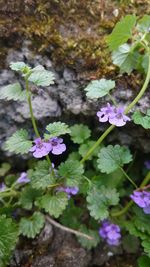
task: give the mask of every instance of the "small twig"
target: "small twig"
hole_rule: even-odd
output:
[[[75,235],[83,237],[88,239],[89,240],[93,240],[94,238],[88,235],[81,232],[67,227],[62,225],[51,218],[52,217],[46,216],[46,220],[50,223],[58,228],[59,228],[67,232],[69,232],[75,234]]]

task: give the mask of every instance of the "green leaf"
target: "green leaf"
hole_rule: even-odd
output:
[[[19,203],[24,209],[31,210],[33,207],[34,201],[39,197],[40,197],[42,192],[33,188],[29,186],[26,186],[21,192],[20,198],[19,199]]]
[[[150,109],[147,111],[147,115],[143,116],[143,114],[139,111],[134,112],[134,115],[133,113],[132,118],[135,124],[140,125],[144,128],[146,129],[150,129]]]
[[[52,172],[50,171],[50,167],[48,162],[45,160],[43,161],[38,161],[38,162],[35,168],[35,171],[33,171],[29,172],[28,176],[31,181],[31,184],[33,188],[40,189],[45,189],[50,185],[54,184],[55,183],[55,179],[52,175]]]
[[[127,15],[120,21],[115,25],[115,27],[112,32],[108,37],[107,40],[110,50],[115,50],[121,45],[125,43],[132,35],[132,31],[135,25],[136,21],[136,16],[132,15]]]
[[[24,129],[20,129],[22,130],[19,130],[12,135],[5,143],[5,147],[4,148],[9,151],[11,152],[15,152],[17,154],[24,154],[29,152],[29,150],[32,146],[32,141],[28,140],[28,132]]]
[[[80,223],[81,218],[83,214],[83,209],[82,209],[74,204],[73,199],[70,199],[70,200],[67,207],[66,208],[61,216],[60,220],[63,225],[76,229],[79,229]]]
[[[89,138],[91,134],[91,130],[85,125],[81,124],[75,124],[74,126],[70,127],[71,133],[70,133],[72,141],[75,143],[80,144],[84,143],[85,140]]]
[[[116,190],[117,189],[107,188],[104,186],[99,187],[93,186],[89,191],[87,197],[88,206],[87,206],[90,212],[90,215],[95,218],[94,219],[98,220],[102,220],[106,219],[109,215],[109,206],[116,205],[118,204],[119,200],[119,195]]]
[[[45,220],[44,217],[44,215],[39,212],[34,212],[34,214],[29,218],[21,218],[19,225],[20,234],[24,235],[22,236],[27,236],[29,238],[34,238],[38,233],[39,235],[40,230],[43,228]]]
[[[138,62],[138,58],[139,54],[137,52],[133,51],[132,50],[132,46],[128,44],[123,44],[116,50],[112,53],[112,57],[113,63],[114,64],[120,67],[121,74],[122,73],[126,73],[130,74],[131,73],[134,68],[135,70]]]
[[[60,164],[59,168],[58,169],[58,174],[63,177],[66,178],[66,185],[69,186],[78,186],[80,183],[82,179],[84,171],[83,165],[78,161],[76,160],[68,160],[65,162]]]
[[[42,66],[40,65],[32,69],[32,71],[28,79],[31,82],[37,85],[38,86],[48,86],[52,84],[54,84],[54,78],[55,80],[54,74],[50,71],[44,70],[46,69]]]
[[[145,15],[138,21],[137,26],[138,30],[144,33],[148,33],[149,32],[150,24],[150,16],[149,15]]]
[[[0,266],[6,266],[8,262],[11,255],[12,250],[14,249],[17,242],[18,236],[18,228],[16,224],[15,224],[11,218],[7,218],[3,215],[1,216],[0,217]]]
[[[90,83],[85,89],[86,92],[87,90],[86,96],[92,99],[100,98],[108,94],[110,90],[114,88],[115,86],[115,82],[111,80],[101,79],[99,80],[95,80],[90,82]]]
[[[23,91],[20,84],[18,83],[13,83],[15,84],[11,84],[1,88],[0,91],[0,99],[12,100],[17,101],[22,101],[26,100],[26,92],[25,90]]]
[[[68,197],[66,193],[62,192],[59,192],[55,195],[48,195],[48,194],[43,196],[36,201],[36,205],[41,208],[42,208],[52,216],[55,216],[53,217],[58,218],[62,213],[65,209],[68,203]]]
[[[28,65],[23,62],[11,62],[10,64],[10,68],[15,71],[19,71],[23,72],[27,69],[31,70],[29,69],[31,69]]]
[[[123,166],[123,165],[128,163],[132,161],[132,156],[128,148],[127,148],[123,146],[122,147],[119,145],[111,146],[113,145],[109,145],[106,147],[102,148],[98,156],[99,157],[97,161],[98,165],[98,167],[101,171],[102,173],[106,173],[108,174]]]
[[[141,267],[149,267],[150,265],[150,258],[144,255],[142,256],[138,259],[138,266]]]
[[[7,172],[11,169],[11,165],[8,163],[2,163],[0,167],[0,177],[1,177],[7,174]]]
[[[97,246],[100,241],[100,237],[99,236],[98,231],[90,229],[87,228],[86,225],[81,225],[79,229],[82,232],[94,238],[91,240],[87,240],[89,239],[80,236],[76,237],[78,238],[78,240],[82,246],[83,247],[89,250]]]
[[[149,257],[150,259],[150,235],[148,238],[142,241],[142,245],[143,247],[145,252]]]
[[[59,137],[57,136],[63,135],[71,132],[70,131],[70,130],[67,124],[60,122],[56,122],[52,123],[51,122],[48,126],[47,124],[46,130],[50,133],[47,133],[43,136],[47,139],[54,137]]]

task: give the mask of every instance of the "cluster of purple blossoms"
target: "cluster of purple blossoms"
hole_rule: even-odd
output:
[[[76,195],[79,191],[79,188],[77,187],[67,187],[63,186],[65,187],[59,187],[58,186],[57,191],[62,192],[63,192],[67,193],[69,200],[72,195]]]
[[[99,235],[105,240],[106,240],[107,243],[112,246],[117,246],[119,245],[121,236],[120,231],[120,227],[117,225],[110,222],[106,220],[104,220],[101,227],[100,227],[99,231]]]
[[[40,138],[35,139],[34,141],[35,145],[28,151],[33,152],[33,156],[36,158],[41,158],[49,154],[50,152],[55,155],[59,155],[63,153],[66,149],[66,145],[63,143],[63,139],[61,138],[56,137],[52,138],[47,141],[43,140]]]
[[[23,184],[30,182],[29,178],[27,177],[27,173],[26,172],[22,172],[20,176],[17,180],[16,183],[20,184],[24,183]]]
[[[132,195],[130,195],[131,198],[141,209],[142,207],[145,214],[150,214],[150,192],[148,191],[134,191]]]
[[[129,122],[130,120],[130,118],[124,114],[124,108],[122,107],[118,107],[112,106],[108,103],[107,102],[107,106],[100,109],[101,110],[97,112],[97,116],[99,117],[99,121],[101,122],[105,122],[109,121],[110,124],[115,125],[119,127],[124,126],[128,120]]]

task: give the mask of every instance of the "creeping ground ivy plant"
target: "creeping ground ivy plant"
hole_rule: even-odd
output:
[[[58,121],[47,125],[44,132],[39,131],[32,106],[33,86],[44,88],[54,84],[55,78],[52,72],[48,71],[41,65],[32,68],[23,62],[10,62],[11,70],[17,72],[22,78],[22,83],[16,82],[0,89],[0,99],[6,101],[27,101],[34,132],[34,137],[25,127],[12,134],[4,144],[4,149],[13,154],[29,154],[34,160],[29,169],[17,175],[11,174],[11,166],[7,163],[3,163],[0,168],[0,267],[6,267],[9,261],[20,235],[30,238],[34,238],[40,233],[46,221],[64,230],[75,234],[82,246],[88,249],[95,247],[101,242],[105,242],[110,246],[116,246],[121,245],[133,251],[135,249],[129,245],[140,240],[144,255],[138,261],[139,267],[145,267],[142,262],[150,262],[150,162],[148,159],[141,168],[140,175],[134,175],[133,161],[135,157],[134,152],[127,147],[119,144],[108,144],[103,142],[116,126],[119,130],[127,124],[135,123],[139,127],[150,130],[150,109],[143,113],[139,110],[137,104],[147,89],[150,81],[150,16],[146,15],[139,19],[132,15],[127,15],[117,24],[107,39],[108,46],[112,54],[112,61],[122,73],[130,74],[134,70],[143,73],[143,84],[136,96],[128,105],[122,105],[116,102],[112,95],[115,88],[115,81],[103,78],[91,81],[84,90],[90,101],[107,96],[108,101],[98,109],[95,118],[99,124],[109,126],[98,139],[94,140],[92,133],[88,126],[83,124],[68,125],[63,122]],[[53,164],[53,156],[58,157],[66,151],[67,159],[58,166]],[[64,134],[72,143],[76,144],[74,150],[68,155],[68,148],[63,139]]]

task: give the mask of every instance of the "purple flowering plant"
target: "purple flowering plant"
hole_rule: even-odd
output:
[[[32,239],[39,234],[47,220],[56,226],[62,228],[62,224],[65,225],[65,230],[74,233],[82,245],[88,249],[95,247],[101,242],[105,242],[109,247],[116,246],[123,246],[124,238],[127,234],[134,235],[140,240],[145,253],[150,257],[150,232],[147,225],[150,220],[150,192],[149,188],[150,176],[150,163],[148,157],[143,165],[137,166],[138,172],[134,175],[133,152],[125,145],[104,142],[107,136],[116,128],[116,132],[123,131],[124,127],[130,128],[131,124],[139,125],[145,129],[150,129],[149,115],[142,114],[138,109],[138,103],[148,87],[150,79],[150,34],[148,28],[150,16],[139,19],[132,15],[128,15],[117,23],[112,33],[108,37],[107,42],[112,54],[113,63],[119,67],[121,74],[125,73],[129,74],[134,70],[143,72],[143,85],[135,97],[130,103],[119,103],[115,94],[111,92],[116,85],[114,80],[102,78],[91,82],[85,89],[86,95],[89,101],[97,100],[98,107],[93,118],[98,129],[105,129],[97,140],[89,127],[83,124],[68,125],[64,122],[59,121],[48,124],[45,128],[39,130],[32,105],[33,92],[31,88],[32,84],[43,88],[53,86],[55,78],[53,73],[40,65],[32,68],[23,62],[12,62],[9,67],[14,71],[20,73],[24,81],[24,89],[19,82],[7,86],[1,89],[0,99],[8,100],[27,101],[29,108],[33,131],[29,133],[27,129],[20,129],[11,136],[5,143],[4,148],[12,153],[22,155],[27,154],[33,161],[29,169],[24,170],[12,179],[11,170],[9,174],[4,172],[1,177],[0,188],[0,230],[6,228],[13,237],[12,246],[7,248],[7,253],[2,255],[2,262],[14,248],[19,234]],[[7,211],[7,216],[3,212],[5,207],[11,206],[15,213],[16,206],[21,211],[16,221]],[[131,56],[140,59],[138,64],[129,59]],[[29,212],[30,216],[21,215]],[[20,161],[25,160],[20,155]],[[117,37],[121,32],[122,38]],[[1,240],[0,245],[0,256],[1,252]],[[104,101],[99,101],[102,97]]]

